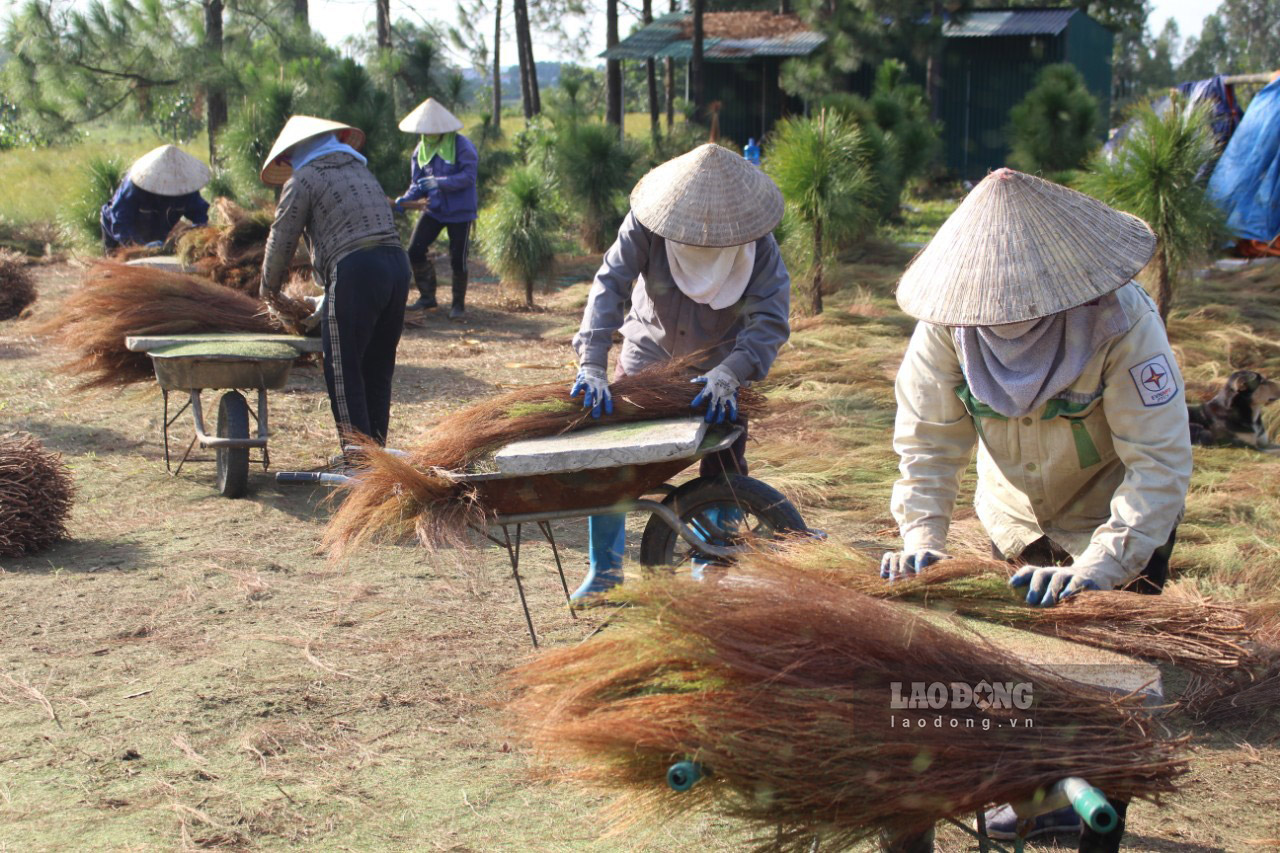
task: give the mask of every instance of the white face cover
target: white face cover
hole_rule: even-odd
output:
[[[1036,319],[1015,323],[997,325],[986,327],[988,331],[1000,338],[1006,340],[1014,340],[1023,336],[1030,332],[1043,318]]]
[[[680,291],[694,301],[718,310],[731,306],[740,299],[750,280],[754,265],[755,243],[723,248],[698,247],[665,240],[666,252],[673,278]]]

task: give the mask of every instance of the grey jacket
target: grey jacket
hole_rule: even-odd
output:
[[[336,152],[317,158],[296,171],[283,186],[265,249],[261,289],[265,292],[279,292],[300,238],[305,230],[314,270],[319,283],[326,288],[333,282],[337,264],[350,253],[364,248],[401,245],[390,205],[382,188],[369,170],[349,153]]]
[[[581,365],[605,367],[614,332],[620,330],[624,340],[619,362],[624,372],[632,373],[655,363],[698,353],[695,367],[705,371],[723,363],[743,383],[764,379],[789,333],[790,278],[773,235],[767,235],[756,242],[754,270],[742,298],[734,306],[718,310],[691,300],[678,289],[672,277],[663,238],[650,231],[629,212],[592,285],[580,329],[572,341]],[[629,298],[632,306],[624,319],[623,310]]]

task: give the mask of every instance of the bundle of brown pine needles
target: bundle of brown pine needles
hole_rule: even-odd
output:
[[[0,557],[20,557],[35,553],[55,542],[67,537],[66,523],[72,504],[74,485],[69,471],[58,454],[47,451],[34,436],[24,433],[0,434]]]
[[[401,541],[414,534],[425,547],[465,544],[468,523],[480,521],[485,512],[471,489],[452,476],[509,443],[523,439],[562,434],[590,426],[677,417],[690,414],[692,369],[688,361],[676,360],[625,377],[611,384],[615,412],[597,421],[570,396],[564,382],[525,387],[478,403],[444,418],[405,459],[366,444],[355,476],[341,491],[342,503],[330,522],[323,541],[338,554],[351,547],[372,540]],[[764,409],[764,396],[753,388],[741,388],[737,408],[746,417],[757,417]]]
[[[922,831],[943,817],[970,814],[988,804],[1026,800],[1065,776],[1081,776],[1115,799],[1152,798],[1174,790],[1174,780],[1185,771],[1184,740],[1160,735],[1135,696],[1120,697],[1028,667],[1003,653],[926,621],[912,608],[880,601],[803,571],[778,567],[714,584],[667,578],[630,582],[614,593],[626,605],[605,631],[578,645],[546,652],[512,672],[514,722],[554,774],[619,792],[610,812],[617,829],[636,821],[668,821],[705,807],[748,822],[763,849],[809,849],[816,836],[821,848],[846,849],[880,830],[896,835]],[[914,685],[983,684],[1009,686],[1029,683],[1032,701],[939,702],[924,708],[894,708],[895,691],[906,700]],[[668,790],[663,778],[670,764],[684,759],[702,763],[710,775],[684,794]]]
[[[1247,666],[1225,678],[1201,677],[1193,681],[1186,691],[1183,702],[1188,711],[1199,720],[1214,723],[1249,722],[1280,711],[1280,601],[1273,600],[1250,607],[1247,621],[1252,637],[1250,659]]]
[[[1253,661],[1246,616],[1242,609],[1201,600],[1117,591],[1080,593],[1051,608],[1032,608],[1024,604],[1024,594],[1007,586],[1014,567],[1001,561],[964,557],[941,561],[915,577],[888,583],[880,578],[876,558],[834,542],[797,542],[779,550],[754,554],[740,561],[742,571],[770,571],[775,565],[809,573],[871,596],[917,604],[1177,666],[1210,678],[1221,678]]]
[[[148,355],[129,351],[125,346],[126,336],[221,332],[276,333],[286,332],[285,324],[271,316],[259,300],[199,278],[151,268],[102,261],[94,264],[85,274],[83,285],[64,302],[59,313],[41,328],[77,355],[59,368],[62,372],[84,378],[79,389],[117,386],[150,379],[154,373]],[[304,315],[309,309],[305,306],[295,306]]]
[[[210,278],[219,284],[257,297],[259,291],[266,243],[275,214],[270,208],[247,210],[223,197],[214,201],[213,224],[184,231],[175,241],[177,254],[182,263],[194,268],[197,273]],[[290,277],[295,278],[308,276],[312,267],[304,260],[290,265]]]
[[[0,248],[0,321],[18,318],[36,301],[37,293],[34,281],[27,267],[26,256]]]

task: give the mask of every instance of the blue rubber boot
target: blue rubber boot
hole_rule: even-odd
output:
[[[588,517],[589,545],[589,571],[581,586],[569,597],[572,603],[579,605],[623,582],[622,562],[625,549],[625,514],[609,514]]]
[[[694,529],[706,540],[712,544],[724,546],[730,544],[725,534],[735,532],[743,520],[742,508],[735,506],[723,506],[709,508],[702,514],[712,529],[703,529],[703,525],[697,521],[693,522]],[[691,578],[697,581],[704,581],[709,574],[715,574],[717,569],[722,570],[725,564],[722,559],[695,554],[691,562]]]

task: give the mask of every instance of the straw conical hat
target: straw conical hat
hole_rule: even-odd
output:
[[[260,173],[261,180],[267,185],[280,185],[289,179],[293,170],[291,164],[279,161],[280,157],[297,143],[325,133],[334,133],[340,141],[358,150],[363,146],[365,139],[364,132],[352,126],[329,120],[305,115],[293,115],[287,122],[271,148]]]
[[[463,129],[463,123],[439,102],[429,97],[400,121],[399,129],[407,133],[433,135],[453,132]]]
[[[718,145],[704,144],[649,171],[637,184],[630,196],[631,211],[643,225],[663,237],[679,243],[704,247],[730,247],[752,242],[771,232],[782,219],[784,203],[781,193],[773,181],[758,168],[740,156]]]
[[[210,181],[211,173],[205,163],[172,145],[163,145],[147,153],[134,162],[129,170],[128,176],[134,185],[148,192],[166,196],[180,196],[194,192],[202,188]]]
[[[898,283],[897,300],[904,311],[917,319],[940,325],[961,326],[999,325],[1035,319],[1076,307],[1120,288],[1145,266],[1155,252],[1156,238],[1146,223],[1081,193],[1010,169],[999,169],[977,185],[912,262]]]

